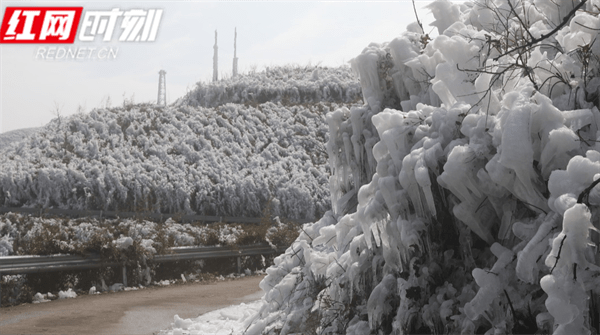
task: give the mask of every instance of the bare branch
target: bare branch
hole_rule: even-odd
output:
[[[418,14],[416,9],[415,0],[412,0],[413,8],[416,20],[417,20],[417,23],[421,29],[423,35],[425,32],[422,24],[419,19]]]
[[[594,187],[600,183],[600,178],[596,180],[589,186],[583,191],[582,191],[578,197],[577,202],[578,203],[585,203],[583,202],[585,198],[586,203],[589,196],[589,194]]]
[[[551,31],[548,33],[543,35],[539,38],[535,38],[523,45],[518,46],[494,58],[493,60],[496,61],[500,58],[521,49],[530,47],[537,43],[550,37],[567,24],[569,23],[569,21],[580,8],[584,6],[587,1],[588,0],[584,0],[575,7],[564,17],[562,22]]]
[[[521,25],[525,30],[532,40],[536,38],[530,33],[530,32],[525,24],[517,13],[512,4],[510,0],[508,1],[507,1],[512,11],[521,24]]]
[[[560,245],[559,248],[557,256],[555,256],[556,260],[554,265],[551,270],[550,273],[552,273],[555,268],[556,267],[559,260],[561,251],[565,240],[566,240],[567,235],[565,235],[562,240]]]

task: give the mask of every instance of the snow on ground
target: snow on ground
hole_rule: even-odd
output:
[[[251,321],[254,320],[264,302],[263,300],[258,300],[253,302],[230,306],[204,314],[196,318],[190,319],[183,319],[176,315],[174,317],[174,322],[169,330],[165,330],[160,333],[162,335],[181,335],[185,334],[204,335],[218,335],[243,334]]]

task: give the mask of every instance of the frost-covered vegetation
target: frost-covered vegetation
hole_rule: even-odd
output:
[[[181,224],[169,219],[164,222],[155,222],[139,219],[106,219],[84,218],[78,219],[33,217],[35,216],[9,213],[0,215],[0,256],[72,254],[86,256],[92,254],[98,255],[107,263],[115,263],[127,266],[127,277],[130,285],[147,285],[154,281],[176,278],[183,274],[195,274],[201,271],[205,275],[234,269],[235,261],[223,262],[223,260],[187,261],[159,264],[151,262],[154,256],[169,253],[169,248],[177,247],[220,246],[233,246],[261,244],[277,247],[289,245],[298,235],[298,225],[292,222],[282,222],[277,218],[272,219],[265,214],[260,225],[242,225],[217,223],[208,225],[199,223]],[[23,276],[2,276],[2,305],[32,301],[34,292],[58,291],[73,288],[80,290],[88,290],[91,286],[118,283],[122,281],[120,268],[103,267],[98,269],[22,275]],[[272,255],[262,259],[262,256],[242,257],[241,266],[253,270],[262,270],[267,262],[272,261]]]
[[[0,152],[7,149],[10,145],[14,145],[20,141],[30,136],[39,130],[39,128],[24,128],[26,129],[21,129],[5,132],[0,134]]]
[[[209,108],[187,106],[162,108],[148,105],[130,106],[126,108],[96,109],[87,114],[79,114],[55,120],[17,145],[8,148],[0,158],[0,206],[27,206],[171,213],[195,213],[209,215],[259,217],[269,203],[274,215],[295,219],[317,218],[329,209],[328,168],[325,145],[327,138],[326,112],[339,107],[334,103],[317,103],[300,106],[283,106],[279,103],[267,102],[254,107],[237,104],[227,104]]]
[[[109,257],[120,257],[119,250],[133,247],[134,254],[144,254],[149,257],[159,253],[165,253],[170,247],[195,246],[217,246],[248,245],[260,243],[278,245],[287,245],[283,236],[294,224],[281,222],[277,219],[272,222],[266,217],[261,225],[246,225],[217,223],[211,224],[189,223],[183,224],[175,222],[170,218],[163,222],[157,222],[140,219],[108,219],[86,218],[77,219],[61,218],[46,218],[19,214],[9,213],[0,215],[0,256],[19,255],[37,255],[101,253]]]
[[[272,199],[275,214],[293,218],[313,217],[328,208],[326,183],[328,175],[324,145],[326,138],[326,126],[320,106],[305,107],[284,107],[269,102],[254,108],[231,104],[209,109],[188,107],[160,108],[149,106],[96,110],[60,121],[55,120],[12,151],[7,151],[0,162],[0,206],[31,206],[172,213],[183,212],[210,215],[259,217],[266,204]]]
[[[292,223],[271,224],[271,219],[277,216],[293,219],[316,219],[330,209],[328,181],[330,174],[326,153],[327,133],[326,113],[360,98],[360,84],[347,68],[333,69],[317,67],[283,67],[241,76],[237,79],[198,86],[205,92],[196,91],[195,96],[211,100],[209,105],[181,99],[175,106],[165,107],[125,102],[123,107],[95,109],[89,113],[57,118],[44,127],[31,132],[26,136],[7,136],[0,151],[0,206],[152,212],[174,215],[192,213],[204,215],[262,217],[266,223],[256,226],[179,224],[171,220],[164,223],[137,220],[53,219],[11,214],[0,216],[0,256],[98,253],[106,260],[127,264],[133,278],[143,278],[147,259],[176,246],[248,245],[257,243],[287,246],[298,236],[298,226]],[[40,285],[55,285],[54,289],[65,288],[73,278],[81,285],[88,285],[106,272],[114,277],[117,272],[103,268],[96,270],[2,278],[18,287],[29,287],[43,291]],[[231,100],[217,94],[220,90],[233,91],[245,97],[267,91],[270,98],[257,104],[249,100]],[[24,289],[3,295],[4,301],[32,300],[31,292]],[[280,92],[274,89],[274,84],[285,88]],[[234,263],[220,262],[222,267]]]
[[[245,333],[251,334],[597,334],[600,330],[600,257],[598,252],[600,213],[600,123],[600,42],[600,1],[484,0],[459,4],[440,0],[430,5],[439,35],[430,40],[417,23],[408,26],[407,31],[389,43],[372,44],[350,62],[360,77],[365,103],[364,107],[341,108],[328,115],[332,210],[316,222],[307,226],[286,253],[277,258],[261,285],[266,295],[262,309]]]
[[[285,105],[310,104],[321,102],[352,103],[358,101],[361,97],[361,87],[356,78],[349,67],[345,67],[295,66],[283,66],[269,67],[262,71],[239,75],[234,78],[208,83],[199,83],[185,96],[177,101],[175,105],[185,104],[194,106],[213,107],[228,103],[235,103],[253,105],[261,104],[267,102],[279,102]]]

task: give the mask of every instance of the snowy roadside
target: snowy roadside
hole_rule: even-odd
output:
[[[87,295],[96,295],[120,292],[143,290],[148,288],[165,287],[173,285],[184,285],[187,283],[196,283],[209,284],[212,282],[221,282],[240,279],[253,276],[260,276],[266,274],[261,269],[253,272],[248,269],[246,269],[244,274],[231,273],[225,276],[222,275],[211,277],[213,275],[201,276],[198,274],[191,274],[187,275],[181,274],[181,279],[155,281],[148,286],[139,285],[137,286],[126,286],[121,283],[116,283],[110,286],[104,284],[100,287],[92,286],[87,293]],[[48,302],[59,299],[73,299],[78,297],[78,293],[71,288],[64,291],[60,290],[56,295],[49,292],[45,294],[38,292],[33,296],[32,301],[33,304]],[[85,295],[85,291],[78,290],[79,294]],[[255,297],[260,298],[262,294]]]
[[[85,294],[79,295],[74,299],[60,299],[50,302],[34,304],[24,304],[2,308],[0,315],[0,325],[1,333],[13,334],[38,333],[35,329],[46,329],[47,333],[60,334],[158,334],[161,330],[172,329],[175,314],[183,319],[194,318],[219,309],[242,303],[249,304],[260,299],[263,293],[258,287],[264,276],[242,276],[235,280],[226,280],[203,284],[188,283],[184,285],[172,285],[160,287],[153,286],[138,290],[108,294],[91,295]],[[235,314],[229,313],[229,320]],[[240,334],[234,330],[233,334]]]
[[[170,275],[175,274],[176,278],[183,275],[187,281],[202,280],[205,273],[229,273],[235,267],[234,262],[217,262],[209,260],[188,261],[184,264],[167,264],[145,263],[156,255],[168,253],[170,248],[177,247],[220,246],[235,246],[256,244],[289,245],[298,234],[298,225],[293,223],[283,223],[274,217],[274,225],[267,221],[263,225],[209,224],[181,224],[169,219],[164,222],[153,222],[145,220],[121,219],[100,220],[96,218],[83,218],[77,219],[36,217],[27,215],[9,213],[0,215],[0,256],[69,254],[82,255],[97,253],[109,261],[127,264],[127,276],[129,284],[133,286],[147,286],[152,283],[175,279]],[[94,287],[99,291],[108,291],[111,285],[122,282],[120,271],[108,268],[102,268],[94,272],[60,273],[42,280],[33,275],[1,275],[3,291],[3,305],[32,301],[33,295],[37,292],[44,293],[50,291],[55,294],[60,290],[71,287],[79,293]],[[265,256],[242,257],[240,265],[247,275],[265,268],[272,256]],[[47,299],[42,297],[37,300]]]
[[[158,334],[165,335],[181,335],[185,334],[204,335],[218,335],[241,334],[245,331],[251,322],[255,319],[265,301],[261,299],[256,301],[248,303],[242,303],[238,305],[234,305],[207,313],[195,318],[187,319],[183,319],[176,315],[174,317],[174,322],[168,330],[163,330]]]

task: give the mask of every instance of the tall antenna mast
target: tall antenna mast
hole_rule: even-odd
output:
[[[167,71],[161,70],[159,72],[159,83],[158,90],[157,105],[162,106],[166,106],[166,76],[165,78],[166,72]]]
[[[235,78],[237,76],[238,68],[238,59],[236,53],[236,46],[237,34],[237,30],[235,27],[234,33],[235,31],[234,40],[234,49],[233,68],[233,75],[231,75]]]
[[[214,47],[213,66],[213,82],[219,81],[218,80],[218,55],[217,36],[217,32],[215,29],[215,43],[213,49]]]

